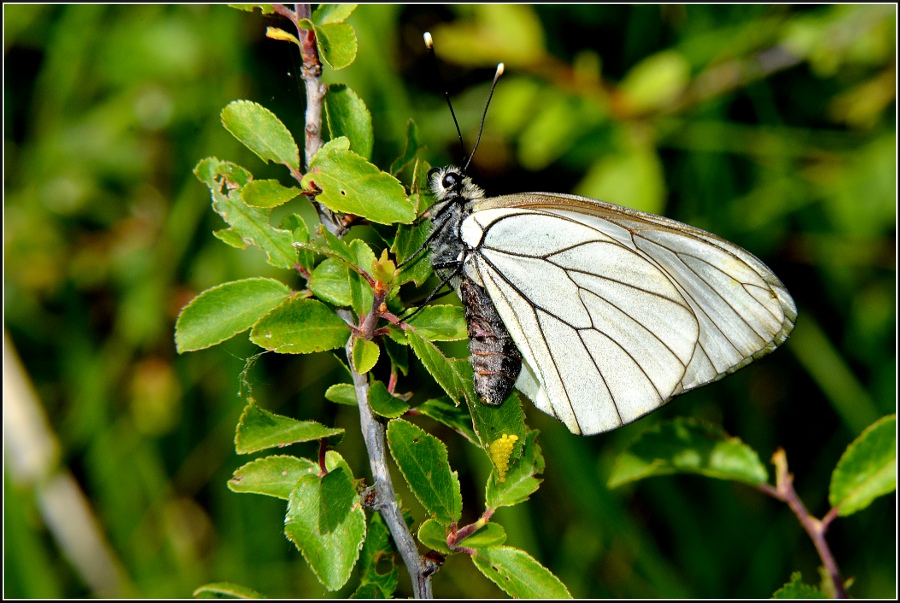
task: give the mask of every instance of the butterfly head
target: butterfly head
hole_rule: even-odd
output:
[[[457,198],[467,201],[483,198],[484,194],[483,190],[472,182],[471,178],[465,175],[463,170],[453,165],[440,168],[434,167],[428,173],[428,182],[431,190],[438,202],[446,201]]]

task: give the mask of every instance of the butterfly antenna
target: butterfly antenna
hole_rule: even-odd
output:
[[[444,89],[444,95],[452,116],[458,134],[458,138],[461,150],[461,155],[465,155],[464,143],[460,127],[453,108],[449,92],[446,87],[442,78],[440,78],[440,74],[432,37],[430,32],[425,32],[423,36],[427,48],[434,63],[434,68],[438,78],[439,82]]]
[[[492,83],[487,101],[485,105],[480,126],[478,135],[472,151],[462,170],[465,174],[480,143],[482,136],[487,113],[493,94],[499,79],[504,73],[504,63],[499,63]]]

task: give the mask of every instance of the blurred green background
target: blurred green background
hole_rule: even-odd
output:
[[[561,578],[576,597],[767,598],[799,569],[807,582],[818,583],[816,551],[787,507],[743,486],[686,476],[659,478],[611,492],[605,484],[617,452],[659,419],[690,415],[714,421],[758,450],[765,461],[777,447],[785,447],[798,491],[814,516],[825,515],[830,472],[846,446],[872,421],[896,409],[896,5],[388,6],[360,6],[350,20],[359,38],[359,59],[348,69],[323,76],[356,89],[374,115],[376,163],[385,169],[402,150],[407,119],[416,120],[431,164],[462,160],[442,92],[450,88],[467,143],[472,144],[496,62],[507,63],[470,173],[491,195],[530,190],[572,192],[659,213],[711,230],[759,255],[786,284],[799,306],[798,328],[782,350],[719,383],[684,396],[652,416],[607,435],[580,439],[527,404],[529,425],[539,429],[547,465],[544,484],[530,502],[494,515],[511,537]],[[177,357],[172,326],[180,308],[201,290],[222,282],[263,274],[302,287],[296,278],[268,267],[259,251],[239,252],[211,236],[223,223],[210,209],[209,191],[190,173],[200,158],[213,155],[288,184],[285,172],[262,164],[222,128],[218,113],[231,99],[253,99],[275,112],[301,140],[304,104],[297,49],[264,37],[265,27],[288,22],[221,6],[4,5],[4,588],[6,597],[184,597],[206,582],[231,580],[276,597],[329,597],[282,533],[284,501],[229,492],[225,481],[247,459],[233,453],[234,428],[243,405],[236,392],[243,359],[256,351],[243,335],[215,348]],[[354,410],[324,401],[326,386],[345,379],[331,354],[291,358],[269,354],[250,373],[256,399],[268,410],[345,427],[349,433],[339,448],[358,476],[370,477]],[[833,524],[828,539],[854,596],[896,598],[896,494]],[[463,486],[464,522],[478,518],[487,470],[482,452],[421,417],[416,421],[446,441]],[[434,592],[441,597],[491,597],[503,594],[459,555],[434,578]],[[440,392],[419,366],[398,388],[417,393],[414,404]],[[420,42],[424,30],[435,34],[440,79]],[[310,444],[295,446],[298,456],[316,454]]]

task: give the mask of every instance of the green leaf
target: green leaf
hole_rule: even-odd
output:
[[[287,455],[274,455],[254,460],[242,466],[235,471],[233,476],[228,482],[229,489],[235,492],[260,494],[288,500],[291,490],[302,475],[319,472],[319,466],[310,460]]]
[[[346,137],[340,137],[325,144],[312,159],[310,170],[303,178],[301,183],[304,189],[323,191],[315,199],[334,211],[353,214],[381,224],[410,223],[415,219],[415,207],[407,197],[401,184],[392,176],[383,172],[360,156],[349,150],[350,143]]]
[[[451,552],[446,544],[447,536],[447,528],[434,519],[428,518],[421,524],[417,533],[417,537],[422,544],[445,555],[449,555]]]
[[[272,208],[283,204],[293,199],[302,193],[301,189],[294,187],[285,187],[276,180],[271,179],[267,180],[254,180],[246,184],[242,190],[242,198],[246,204],[253,207],[266,208]]]
[[[355,370],[360,374],[364,374],[370,371],[376,364],[380,354],[380,347],[374,342],[359,338],[355,338],[353,343],[351,359]]]
[[[519,442],[523,442],[526,434],[524,415],[520,398],[517,392],[513,391],[500,406],[495,406],[484,403],[473,391],[468,403],[474,429],[479,438],[482,447],[490,458],[489,448],[492,443],[504,435],[511,436],[516,435]],[[472,370],[469,361],[460,360],[460,372],[465,372],[471,384],[472,378]],[[515,461],[521,454],[521,445],[517,445],[510,460]]]
[[[356,394],[354,386],[350,384],[342,384],[331,385],[326,391],[325,396],[329,401],[336,403],[353,406],[357,406]]]
[[[801,572],[793,572],[791,576],[791,580],[773,594],[773,599],[824,599],[828,598],[816,587],[802,583],[802,577]]]
[[[374,293],[371,285],[362,275],[352,269],[348,274],[351,296],[351,306],[359,317],[364,316],[371,312],[374,299]],[[377,261],[374,253],[364,241],[357,239],[348,244],[353,258],[352,265],[358,268],[367,274],[371,274],[373,263]]]
[[[390,338],[383,338],[384,346],[392,365],[404,375],[408,374],[409,361],[408,360],[408,346],[396,342]]]
[[[340,23],[344,21],[353,13],[358,4],[321,4],[313,13],[311,17],[312,22],[317,25],[322,25],[332,23]]]
[[[298,146],[287,128],[271,111],[252,101],[240,100],[232,102],[223,109],[221,116],[223,124],[227,130],[265,162],[271,161],[288,166],[296,172],[300,169]]]
[[[471,417],[466,407],[455,406],[447,397],[436,399],[429,399],[415,408],[418,412],[451,428],[465,437],[471,442],[480,446],[479,440],[473,429]]]
[[[439,440],[410,423],[400,419],[394,419],[388,424],[387,437],[389,448],[411,490],[426,510],[442,524],[447,525],[460,519],[462,503],[459,483],[457,473],[450,470],[446,446]]]
[[[464,372],[467,361],[459,362],[446,358],[436,346],[419,335],[414,328],[410,328],[405,331],[411,347],[416,355],[436,381],[457,405],[466,399],[467,394],[478,398],[474,393],[474,388],[471,384],[472,375],[470,366],[468,374],[468,380]]]
[[[849,445],[839,461],[832,475],[829,496],[829,501],[832,506],[839,507],[839,516],[847,516],[865,508],[876,498],[896,490],[896,414],[881,418],[864,430],[856,440]]]
[[[277,280],[265,278],[251,278],[243,280],[225,283],[204,291],[183,308],[176,323],[175,334],[176,347],[179,353],[206,348],[226,340],[250,328],[269,312],[289,298],[291,289]]]
[[[349,278],[349,269],[345,263],[333,258],[325,258],[311,273],[308,283],[309,289],[318,297],[337,306],[351,306],[351,292]]]
[[[313,421],[301,421],[267,411],[250,402],[245,408],[238,423],[235,440],[236,453],[241,454],[247,454],[274,447],[283,447],[290,444],[329,438],[343,434],[343,428],[330,428]]]
[[[340,70],[350,65],[355,60],[358,49],[358,43],[355,31],[351,25],[343,23],[327,23],[315,27],[317,46],[322,59],[335,70]]]
[[[379,593],[372,593],[387,598],[392,598],[398,582],[399,569],[394,562],[395,550],[392,539],[380,513],[371,513],[366,539],[359,560],[359,572],[362,585],[372,585],[378,588]],[[383,572],[378,571],[380,566],[383,570],[386,565],[389,569]]]
[[[412,281],[418,286],[422,285],[432,273],[432,267],[429,252],[422,248],[431,230],[431,222],[426,220],[410,225],[402,224],[398,226],[397,234],[390,251],[397,257],[400,273],[393,281],[398,286]]]
[[[307,225],[301,216],[297,214],[289,214],[283,218],[281,228],[290,231],[292,234],[294,242],[306,244],[309,242],[309,233]],[[297,249],[297,263],[305,270],[307,274],[312,270],[315,260],[315,254],[309,250],[303,249]]]
[[[348,325],[330,309],[320,302],[312,299],[301,299],[291,298],[270,312],[252,328],[250,339],[261,347],[279,353],[301,354],[322,351],[341,347],[346,343],[349,333]]]
[[[485,503],[488,508],[494,509],[504,506],[512,506],[525,501],[538,489],[542,480],[534,476],[543,472],[544,466],[544,460],[536,441],[538,431],[531,431],[525,437],[525,442],[520,456],[511,466],[507,472],[504,481],[498,481],[496,467],[486,485]]]
[[[677,473],[694,473],[715,478],[733,480],[755,485],[765,482],[768,478],[767,473],[756,452],[736,437],[730,437],[720,428],[688,418],[682,418],[661,423],[648,430],[625,452],[618,457],[607,486],[614,488],[629,482],[653,476],[666,475]]]
[[[222,229],[224,230],[214,231],[213,235],[220,240],[230,246],[241,250],[246,249],[249,245],[247,241],[240,236],[242,235],[231,229]]]
[[[393,175],[398,176],[400,171],[410,164],[415,161],[417,152],[423,147],[419,140],[419,130],[414,121],[410,119],[407,124],[406,137],[406,143],[403,153],[391,163],[390,171]]]
[[[330,450],[326,457],[328,465],[336,466],[340,462],[342,466],[332,469],[323,477],[311,474],[300,478],[291,492],[285,522],[285,535],[296,545],[319,580],[329,590],[337,590],[347,582],[358,557],[366,536],[365,514],[360,504],[352,478],[342,458]]]
[[[376,380],[371,383],[369,389],[369,401],[371,409],[376,414],[388,418],[396,418],[406,413],[410,408],[408,404],[402,400],[392,395],[381,381]]]
[[[414,326],[420,336],[430,341],[455,341],[467,338],[467,327],[463,308],[459,306],[444,305],[424,306],[415,316],[408,321],[409,325]]]
[[[572,598],[567,588],[559,579],[526,552],[512,547],[496,546],[477,550],[477,554],[471,557],[474,564],[484,575],[513,598],[548,599]]]
[[[496,523],[488,523],[468,537],[458,542],[457,545],[473,549],[480,549],[499,546],[503,545],[507,538],[505,530],[502,526]]]
[[[291,232],[272,227],[268,221],[271,210],[251,207],[244,202],[241,195],[242,187],[250,182],[250,174],[239,166],[209,158],[200,162],[195,169],[195,175],[211,189],[213,209],[231,226],[228,230],[215,232],[216,236],[231,245],[242,248],[250,244],[257,246],[266,253],[268,263],[275,267],[293,270],[297,259],[297,252],[293,246],[294,238]],[[229,191],[227,195],[223,194],[222,190]]]
[[[362,100],[353,90],[342,84],[329,86],[328,93],[325,99],[325,107],[329,131],[332,139],[342,136],[348,137],[350,143],[350,149],[367,160],[371,160],[372,151],[374,140],[371,114]]]
[[[199,587],[193,592],[192,597],[198,599],[221,599],[225,598],[246,599],[265,599],[266,597],[260,593],[248,587],[228,582],[212,583]]]

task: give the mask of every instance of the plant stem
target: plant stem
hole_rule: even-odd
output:
[[[405,522],[394,491],[386,460],[384,426],[374,417],[368,402],[368,383],[365,376],[355,371],[352,360],[352,349],[354,337],[349,337],[345,350],[353,380],[359,408],[361,430],[369,457],[376,495],[375,505],[385,521],[410,575],[415,598],[433,598],[432,594],[430,573],[426,571],[425,561],[420,555],[415,541]],[[293,11],[285,5],[273,4],[274,11],[290,20],[297,29],[303,63],[301,72],[305,85],[307,98],[305,135],[305,163],[307,170],[316,152],[321,148],[322,108],[327,88],[321,81],[322,67],[317,50],[315,32],[300,27],[299,19],[309,19],[311,15],[310,4],[297,4]],[[329,209],[313,201],[321,221],[330,232],[340,237],[344,233],[344,228]],[[377,305],[370,314],[371,319],[360,325],[365,336],[371,338],[377,316]],[[338,309],[336,313],[350,325],[354,321],[348,310]],[[379,306],[384,298],[383,294],[375,300]]]
[[[832,581],[835,597],[842,599],[848,598],[848,594],[844,586],[838,567],[825,538],[825,533],[830,522],[821,521],[810,514],[793,487],[793,477],[788,471],[786,455],[783,449],[779,449],[773,456],[772,461],[776,469],[776,484],[774,488],[768,484],[761,484],[758,489],[769,495],[788,504],[812,540],[822,562]]]
[[[426,575],[424,562],[418,551],[415,541],[406,524],[396,498],[388,468],[386,456],[384,429],[382,425],[374,416],[368,403],[368,384],[365,376],[356,372],[352,365],[352,345],[352,336],[346,345],[346,354],[349,362],[359,407],[361,428],[369,458],[376,492],[376,506],[385,521],[410,575],[415,598],[433,598],[430,575]]]
[[[302,62],[301,77],[304,82],[307,101],[305,116],[305,167],[308,171],[313,157],[323,145],[321,136],[323,104],[328,87],[321,81],[322,68],[317,49],[315,31],[301,28],[299,19],[309,19],[311,15],[310,4],[296,4],[294,11],[282,4],[273,4],[274,11],[292,21],[297,30]],[[343,228],[329,209],[314,200],[312,202],[318,213],[322,224],[333,234],[341,233]]]

